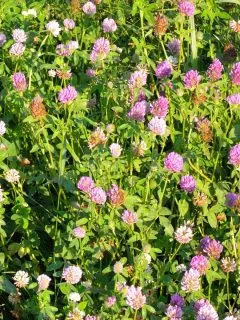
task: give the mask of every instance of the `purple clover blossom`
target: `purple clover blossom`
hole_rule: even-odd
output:
[[[68,104],[75,100],[78,94],[76,90],[73,86],[69,85],[68,86],[64,88],[59,92],[58,97],[59,102],[63,103],[64,104]]]
[[[234,64],[230,73],[230,77],[233,84],[240,85],[240,62],[238,62]]]
[[[157,78],[160,79],[168,77],[172,74],[172,67],[171,63],[167,60],[162,61],[160,64],[157,65],[155,72]]]
[[[77,188],[82,191],[88,193],[90,193],[91,189],[93,189],[95,187],[95,183],[94,182],[90,177],[86,176],[82,176],[77,183]]]
[[[137,102],[135,103],[128,113],[128,115],[130,118],[140,122],[144,121],[145,116],[147,112],[147,103],[144,99],[143,101]]]
[[[180,48],[180,41],[177,39],[173,39],[172,41],[167,44],[169,50],[172,55],[178,55]]]
[[[96,14],[96,6],[93,2],[89,1],[85,3],[82,8],[83,12],[87,15],[92,15]]]
[[[226,196],[226,205],[231,208],[233,207],[235,202],[238,198],[240,195],[233,193],[228,193]]]
[[[228,159],[229,161],[233,166],[240,167],[240,143],[237,144],[230,149],[229,155]]]
[[[0,33],[0,47],[2,47],[7,40],[7,38],[5,34],[4,33]]]
[[[181,14],[189,17],[194,15],[195,13],[195,7],[193,3],[189,1],[184,1],[186,0],[179,2],[179,11]]]
[[[180,172],[182,170],[183,166],[183,157],[177,153],[175,152],[170,152],[166,158],[165,157],[164,163],[164,167],[168,170],[172,172]]]
[[[170,303],[170,304],[174,306],[175,305],[179,306],[181,309],[184,305],[184,298],[178,294],[174,294],[171,296]]]
[[[103,205],[106,201],[107,195],[106,197],[106,192],[100,187],[96,187],[92,189],[91,188],[90,195],[91,200],[97,204]]]
[[[14,73],[12,77],[13,85],[16,90],[20,92],[21,92],[25,91],[27,87],[27,83],[24,73],[20,72],[16,72],[18,73]]]
[[[223,247],[220,242],[207,236],[205,236],[200,242],[200,247],[203,253],[207,254],[208,256],[213,258],[217,260],[218,259],[219,259],[221,254],[223,250]]]
[[[148,124],[148,129],[156,135],[160,135],[160,136],[165,134],[166,130],[166,123],[164,119],[162,118],[158,118],[157,116],[150,120],[150,122]]]
[[[181,189],[187,192],[191,192],[190,193],[194,191],[196,187],[196,182],[193,176],[189,175],[186,175],[182,177],[179,184]]]
[[[231,105],[240,105],[240,94],[238,93],[234,93],[236,94],[231,95],[226,98],[227,102]]]
[[[194,269],[198,270],[201,275],[206,274],[207,270],[210,268],[210,264],[208,259],[205,256],[201,255],[197,255],[193,257],[190,262],[190,266],[193,270]]]
[[[198,72],[199,71],[194,70],[190,70],[185,74],[184,79],[184,84],[185,88],[193,90],[194,89],[197,87],[201,79],[201,77]]]
[[[109,18],[105,18],[102,23],[102,25],[104,33],[113,32],[115,32],[117,29],[117,25],[115,21],[113,20],[115,19]]]
[[[128,82],[130,89],[132,89],[132,90],[136,88],[141,89],[145,84],[146,86],[147,78],[147,74],[146,70],[140,69],[142,70],[137,70],[131,74],[130,78]]]
[[[166,97],[162,96],[160,96],[157,101],[150,105],[150,113],[155,116],[162,118],[165,118],[168,112],[169,104],[168,99]]]
[[[109,40],[106,39],[102,37],[102,38],[97,39],[94,43],[92,51],[90,55],[90,59],[92,62],[96,62],[97,60],[101,60],[105,59],[110,51],[110,45]]]
[[[207,72],[207,76],[211,79],[209,80],[215,81],[219,80],[221,78],[223,69],[223,66],[219,59],[214,59],[212,63],[208,68]]]

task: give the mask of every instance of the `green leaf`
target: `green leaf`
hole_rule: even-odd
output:
[[[12,293],[16,292],[16,288],[15,287],[7,278],[8,277],[2,276],[0,276],[0,290],[10,294],[11,293]]]

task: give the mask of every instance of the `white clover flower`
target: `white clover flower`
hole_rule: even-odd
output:
[[[81,298],[80,294],[76,292],[71,292],[69,295],[69,299],[74,302],[79,302]]]
[[[60,33],[61,29],[58,22],[55,20],[53,20],[49,22],[46,25],[46,30],[50,32],[54,37],[57,37]]]
[[[16,183],[18,182],[20,178],[19,171],[18,171],[15,169],[11,169],[5,173],[4,176],[5,180],[11,183]]]
[[[28,273],[24,271],[20,270],[21,271],[17,271],[14,277],[13,276],[14,284],[17,286],[15,287],[21,288],[25,288],[28,284],[30,279]]]

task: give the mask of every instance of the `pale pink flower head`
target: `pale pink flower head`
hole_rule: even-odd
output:
[[[209,80],[215,81],[219,80],[221,77],[222,76],[223,66],[219,59],[214,59],[212,63],[208,68],[207,72],[207,76],[211,79]]]
[[[49,284],[51,280],[51,278],[44,274],[42,274],[38,276],[37,279],[39,288],[38,291],[41,291],[47,289],[49,286]]]
[[[26,48],[24,44],[20,43],[14,43],[11,47],[9,52],[11,56],[22,56]]]
[[[4,121],[0,120],[0,136],[3,136],[5,134],[6,130],[6,125]]]
[[[113,20],[115,19],[109,18],[105,18],[102,23],[102,25],[104,33],[113,32],[115,32],[117,29],[117,25],[115,21]]]
[[[171,63],[167,60],[162,61],[160,64],[157,65],[155,72],[156,76],[158,79],[162,79],[168,77],[172,74],[172,67]]]
[[[143,101],[137,102],[135,103],[128,113],[129,118],[133,119],[140,122],[144,121],[146,113],[147,113],[147,103],[144,99]]]
[[[93,189],[95,187],[95,183],[94,182],[90,177],[86,176],[82,176],[77,183],[77,188],[82,191],[88,193],[90,193],[91,189]]]
[[[13,278],[15,286],[19,288],[25,288],[28,284],[30,279],[28,273],[24,271],[20,270],[19,272],[18,270]]]
[[[2,47],[7,40],[7,38],[5,34],[4,33],[0,33],[0,47]]]
[[[125,222],[127,224],[132,225],[136,223],[138,219],[137,220],[137,216],[136,213],[132,212],[128,210],[124,210],[124,212],[123,212],[121,217],[124,223]]]
[[[184,225],[182,225],[176,229],[175,234],[175,238],[179,243],[184,244],[188,243],[192,240],[193,236],[193,234],[192,225],[188,223],[185,222]]]
[[[96,74],[96,70],[89,68],[86,70],[86,75],[91,78],[96,76],[97,72]]]
[[[109,308],[111,308],[116,302],[116,296],[111,296],[107,298],[105,302],[106,306]]]
[[[207,270],[211,267],[210,266],[209,260],[205,256],[201,255],[197,255],[193,257],[190,262],[190,266],[193,270],[194,269],[198,270],[201,275],[206,274]]]
[[[88,315],[84,317],[84,320],[98,320],[99,318],[98,317],[93,315],[91,316],[92,315]]]
[[[66,18],[65,20],[64,18],[63,24],[64,22],[64,26],[66,30],[71,30],[75,28],[75,23],[73,19]]]
[[[181,309],[184,305],[184,298],[178,294],[174,294],[171,296],[170,303],[171,305],[175,306],[175,305],[180,307]]]
[[[182,319],[182,317],[183,313],[182,308],[177,305],[170,305],[172,304],[168,305],[167,309],[165,313],[168,318],[168,319],[173,320],[178,320]]]
[[[231,257],[225,257],[227,258],[222,258],[221,261],[221,266],[224,272],[234,272],[236,270],[237,266],[236,262],[235,260],[230,258]]]
[[[76,238],[80,239],[84,238],[86,233],[85,229],[84,229],[81,227],[77,227],[73,229],[73,234]]]
[[[73,284],[77,284],[80,280],[82,276],[82,270],[77,266],[70,266],[65,268],[64,269],[62,274],[62,278],[68,283]]]
[[[237,144],[230,149],[229,155],[228,159],[231,164],[237,167],[240,167],[240,143]]]
[[[238,93],[234,93],[236,94],[233,94],[229,96],[226,98],[227,102],[231,105],[240,105],[240,94]]]
[[[161,118],[159,118],[156,116],[153,118],[152,118],[148,124],[148,127],[150,131],[156,135],[160,135],[161,136],[165,134],[166,130],[166,123],[165,119]]]
[[[142,294],[141,287],[134,287],[133,285],[127,288],[126,301],[127,305],[134,309],[134,310],[138,310],[140,309],[145,305],[146,301],[146,296]]]
[[[51,20],[53,21],[49,21],[46,25],[46,30],[55,37],[57,37],[60,33],[61,29],[58,22],[55,20]]]
[[[193,3],[192,2],[184,0],[179,3],[179,11],[181,14],[189,17],[194,15],[195,13],[195,7]]]
[[[234,64],[231,70],[230,75],[230,76],[232,83],[236,85],[240,85],[240,62],[238,62]]]
[[[209,301],[206,299],[199,299],[201,300],[197,300],[194,304],[194,309],[196,313],[200,310],[201,307],[205,306],[209,306],[211,305]]]
[[[121,261],[117,261],[117,263],[116,261],[113,267],[114,274],[115,272],[117,274],[122,272],[123,270],[123,263]]]
[[[93,2],[89,1],[85,3],[82,8],[83,12],[87,15],[92,15],[96,14],[96,6]]]
[[[147,73],[145,69],[140,69],[138,70],[137,70],[130,75],[130,80],[129,78],[128,84],[130,89],[133,90],[137,88],[140,89],[145,85],[146,85],[147,79]]]
[[[62,89],[61,90],[58,94],[58,98],[59,102],[63,103],[64,104],[68,104],[72,102],[76,99],[78,94],[76,90],[73,86],[69,85],[68,86]]]
[[[191,268],[188,272],[187,270],[184,274],[181,284],[181,289],[185,291],[186,292],[191,292],[198,291],[200,288],[200,273],[196,270]]]
[[[198,72],[197,70],[190,70],[185,74],[184,79],[184,84],[185,88],[192,90],[193,90],[198,86],[201,79],[201,77]]]
[[[19,72],[12,74],[12,79],[14,88],[18,91],[21,92],[25,91],[27,88],[27,83],[24,73],[20,72]]]
[[[210,303],[209,305],[205,305],[201,307],[200,308],[197,313],[196,318],[196,320],[218,320],[219,318],[217,313],[213,306]]]
[[[14,29],[12,33],[13,40],[17,43],[22,43],[26,42],[27,38],[25,31],[21,29]]]
[[[97,204],[103,205],[106,201],[106,192],[100,187],[96,187],[92,189],[91,188],[90,195],[91,200]]]
[[[113,157],[116,158],[120,157],[122,150],[121,146],[117,143],[112,143],[109,148]]]
[[[68,46],[69,45],[64,44],[60,43],[62,44],[58,44],[56,47],[56,54],[60,56],[67,57],[71,55],[71,52]]]
[[[160,118],[165,118],[168,112],[169,104],[168,99],[166,97],[162,96],[160,96],[157,101],[150,105],[150,113],[154,116],[156,116]]]
[[[164,163],[164,167],[168,170],[172,172],[180,172],[182,170],[183,166],[183,157],[177,153],[175,152],[170,152],[166,158],[165,157]]]
[[[102,38],[97,39],[94,43],[92,51],[90,55],[90,59],[93,63],[99,60],[101,60],[105,59],[110,51],[110,45],[109,40],[106,39],[102,37]]]
[[[179,184],[181,189],[185,191],[190,193],[194,191],[196,187],[196,182],[193,176],[189,175],[184,175],[186,176],[181,177],[180,183]]]

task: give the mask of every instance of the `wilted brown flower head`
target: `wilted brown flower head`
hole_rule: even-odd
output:
[[[237,51],[234,45],[230,43],[229,43],[224,47],[223,56],[224,60],[227,62],[232,62],[236,59],[237,55]]]
[[[224,258],[220,261],[222,262],[221,266],[224,272],[233,272],[235,271],[237,267],[236,262],[235,260],[230,258],[231,257],[227,257],[225,258]]]
[[[71,78],[72,74],[71,70],[63,71],[59,69],[57,71],[56,69],[56,74],[59,79],[68,80]]]
[[[193,199],[193,204],[196,206],[201,207],[207,204],[207,196],[202,192],[200,192],[196,194]]]
[[[157,14],[155,21],[154,30],[155,35],[160,36],[165,34],[167,30],[168,26],[168,22],[166,17],[165,16],[161,14]]]
[[[79,13],[81,11],[80,0],[71,0],[71,9],[74,14]]]
[[[106,136],[101,128],[98,128],[94,131],[93,131],[88,140],[88,144],[90,148],[91,149],[98,145],[103,145],[107,141],[107,137]]]
[[[201,137],[204,142],[208,143],[212,141],[213,135],[211,127],[211,125],[210,121],[206,118],[198,118],[196,121],[196,128],[199,133],[200,133]]]
[[[226,217],[225,213],[218,213],[216,217],[217,219],[217,221],[222,222],[226,221]]]
[[[46,109],[43,103],[43,100],[38,94],[33,100],[30,106],[31,113],[34,118],[39,119],[43,118],[46,114]]]

